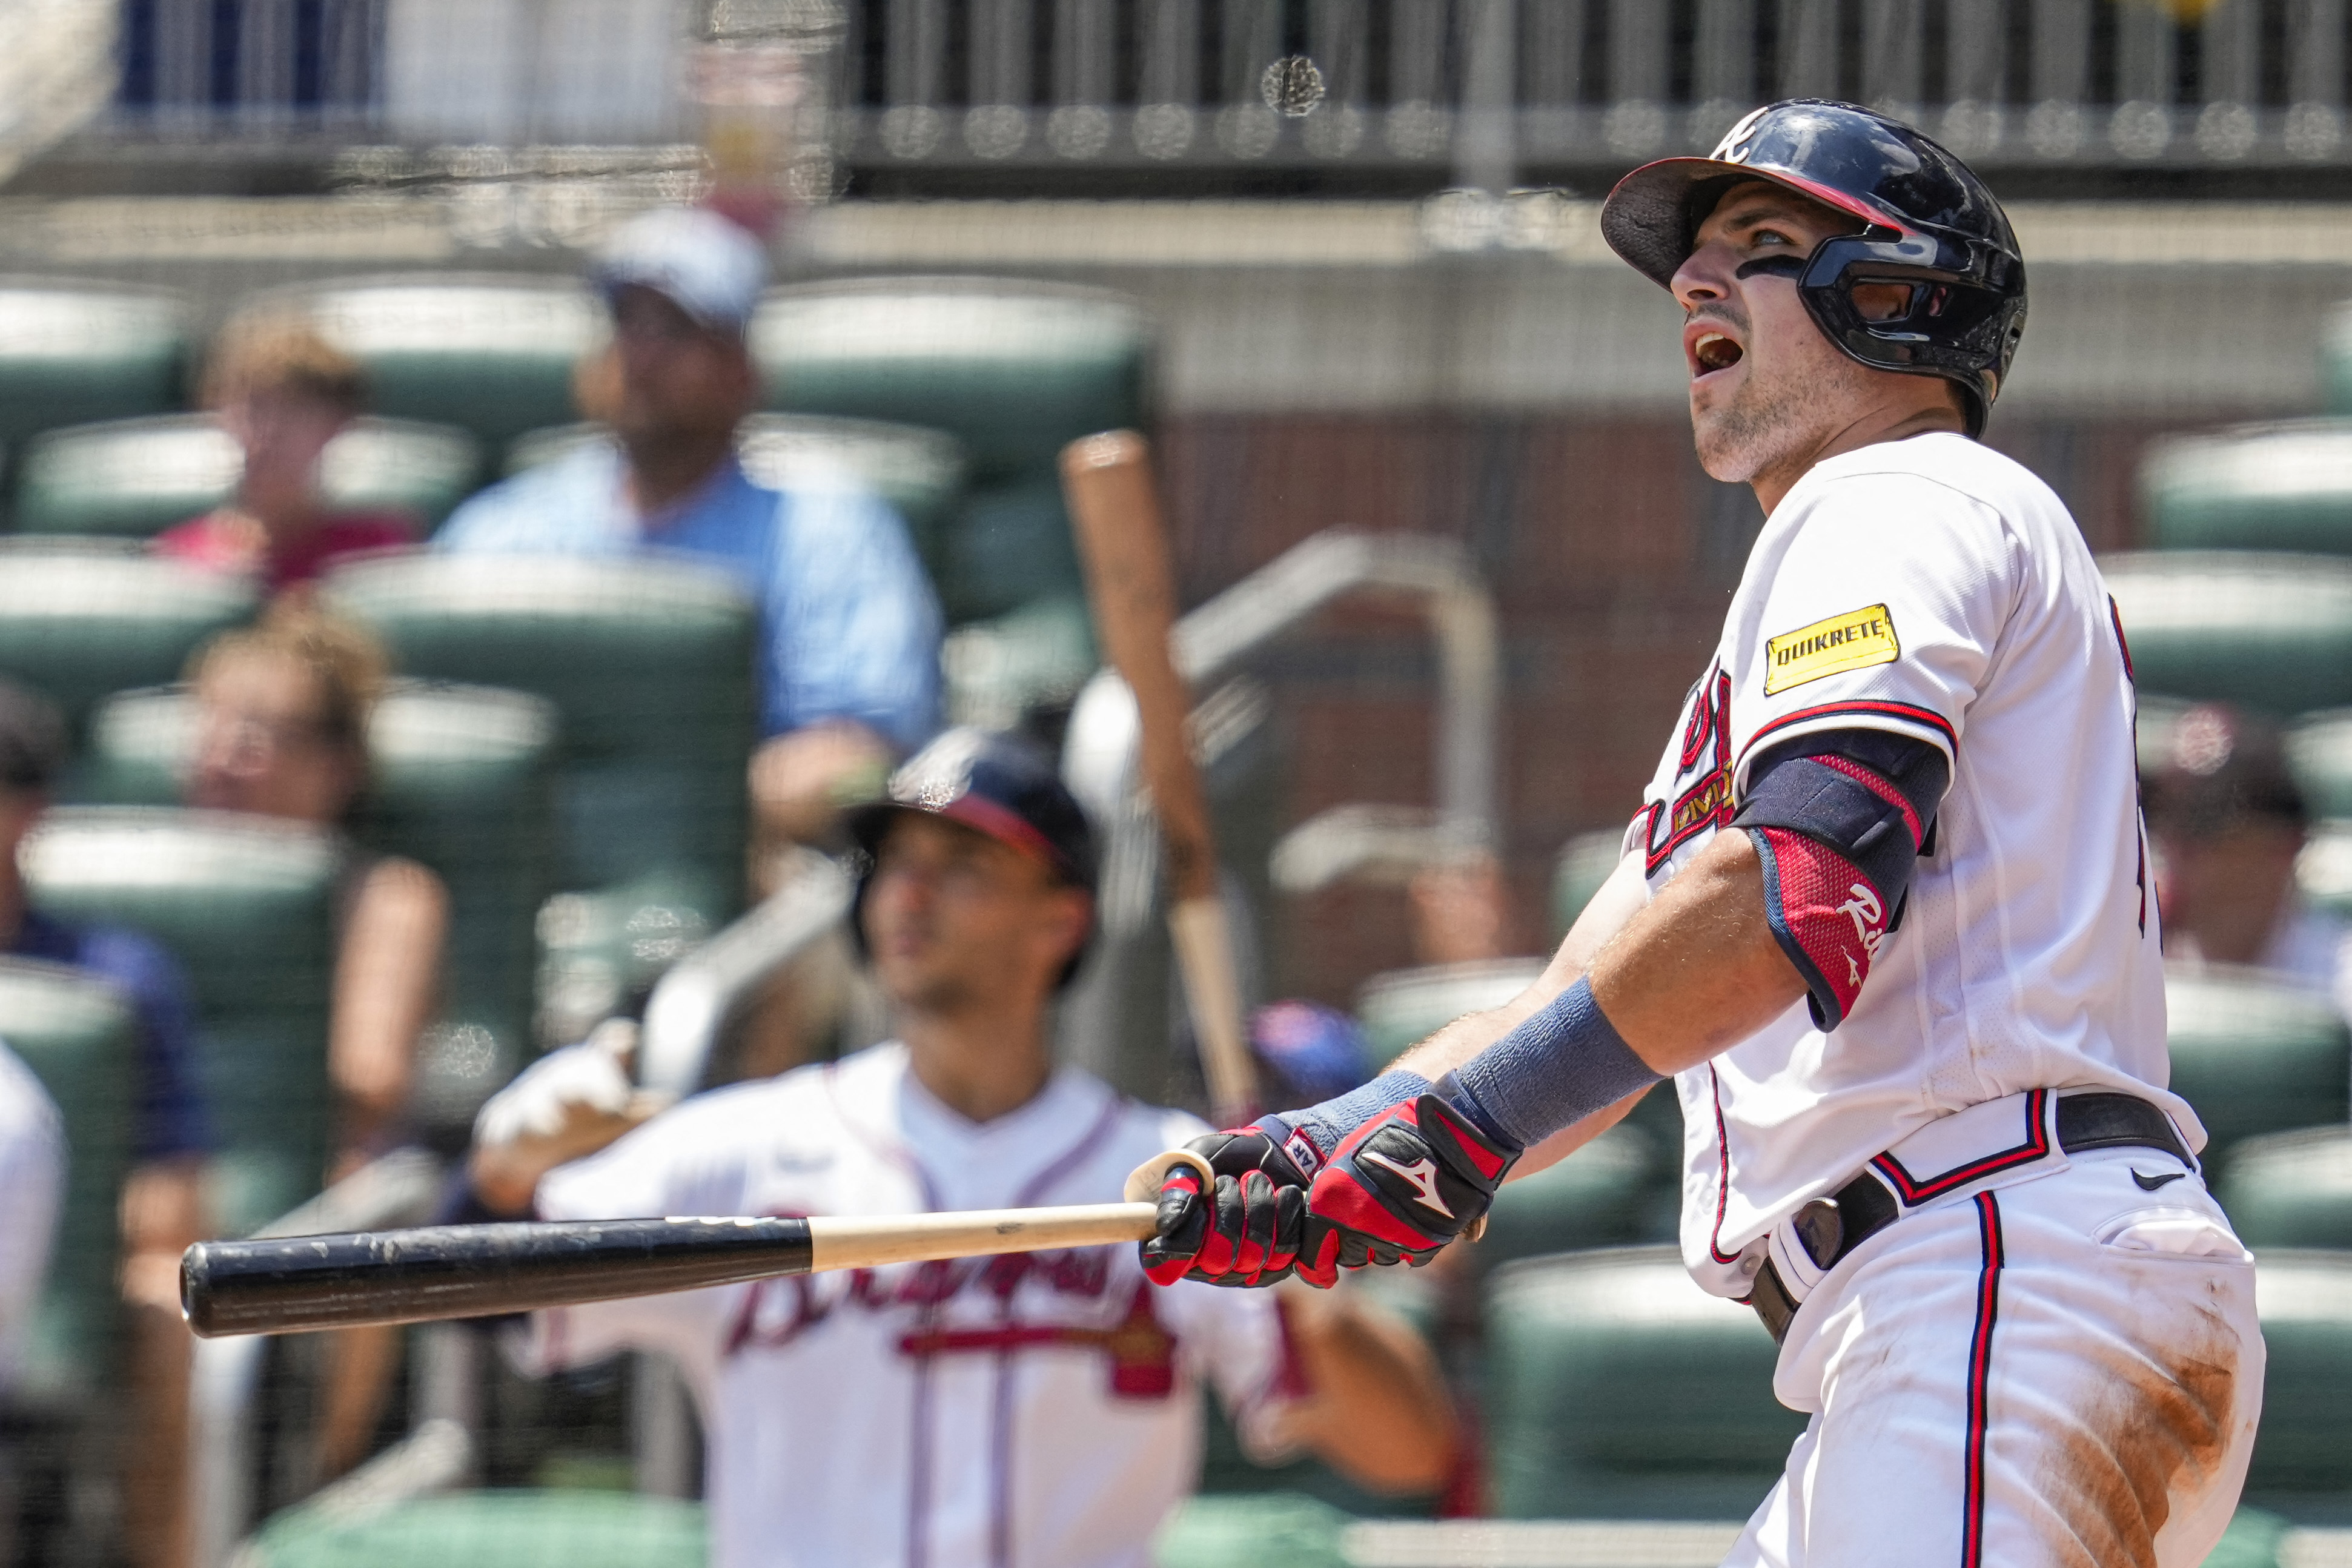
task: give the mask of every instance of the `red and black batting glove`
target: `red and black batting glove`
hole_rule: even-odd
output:
[[[1385,1109],[1350,1133],[1310,1185],[1305,1234],[1294,1269],[1300,1279],[1323,1289],[1336,1283],[1339,1270],[1405,1262],[1419,1268],[1479,1222],[1518,1153],[1496,1145],[1434,1092]]]
[[[1176,1166],[1163,1182],[1158,1202],[1158,1233],[1140,1246],[1147,1277],[1164,1286],[1185,1277],[1225,1286],[1267,1286],[1291,1276],[1306,1230],[1308,1179],[1269,1134],[1254,1127],[1228,1130],[1192,1140],[1186,1147],[1204,1156],[1217,1174],[1213,1191],[1205,1192],[1200,1174],[1189,1166]]]

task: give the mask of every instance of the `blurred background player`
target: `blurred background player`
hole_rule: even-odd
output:
[[[887,506],[845,477],[824,487],[776,492],[751,481],[736,460],[736,427],[759,405],[761,383],[744,335],[768,274],[764,250],[750,234],[709,210],[665,209],[627,223],[599,256],[591,277],[612,311],[613,341],[579,371],[583,411],[608,426],[613,436],[494,487],[459,507],[435,538],[436,548],[457,552],[608,555],[644,549],[671,550],[720,567],[740,581],[761,608],[762,739],[751,770],[760,831],[767,843],[822,841],[833,830],[841,803],[874,795],[893,759],[918,746],[937,724],[941,616],[902,520]]]
[[[361,629],[310,607],[281,601],[255,626],[224,633],[199,651],[189,665],[199,723],[184,792],[190,806],[265,817],[342,832],[349,831],[368,785],[367,726],[385,676],[383,653]],[[449,915],[447,889],[431,870],[410,860],[350,852],[338,912],[327,1058],[339,1121],[329,1179],[339,1178],[404,1141],[419,1040],[436,1014]],[[325,1475],[338,1475],[362,1457],[381,1415],[400,1340],[395,1330],[358,1330],[338,1334],[320,1424],[320,1461]]]
[[[265,313],[234,319],[215,340],[203,384],[203,401],[236,442],[244,458],[236,491],[226,504],[158,536],[154,546],[162,553],[210,568],[257,574],[271,592],[309,583],[341,558],[410,545],[416,535],[415,520],[395,512],[339,512],[320,494],[320,462],[328,444],[366,410],[367,384],[364,370],[299,317]]]
[[[1154,1530],[1198,1474],[1202,1379],[1212,1380],[1256,1452],[1313,1450],[1376,1490],[1431,1490],[1448,1471],[1454,1430],[1432,1357],[1409,1329],[1345,1294],[1314,1298],[1148,1283],[1130,1248],[1116,1247],[814,1277],[551,1312],[531,1320],[526,1359],[541,1369],[583,1363],[631,1347],[673,1356],[696,1392],[709,1440],[707,1487],[717,1563],[1143,1564]],[[892,779],[889,803],[860,811],[852,829],[869,862],[857,896],[858,930],[898,1037],[844,1061],[705,1094],[664,1113],[629,1085],[622,1030],[542,1060],[484,1109],[470,1169],[480,1209],[554,1218],[680,1214],[877,1213],[1115,1200],[1133,1166],[1201,1131],[1191,1115],[1132,1103],[1078,1070],[1053,1065],[1047,1020],[1092,937],[1097,850],[1093,831],[1045,758],[1018,740],[961,728],[941,736]]]
[[[185,1247],[210,1233],[202,1185],[214,1134],[198,1083],[194,1003],[185,977],[163,947],[134,930],[70,925],[32,906],[19,863],[19,850],[40,820],[67,749],[64,727],[47,702],[0,681],[0,953],[80,968],[111,986],[129,1002],[139,1022],[140,1079],[132,1166],[121,1197],[122,1291],[129,1311],[134,1411],[124,1462],[126,1526],[134,1560],[152,1566],[177,1563],[190,1340],[178,1309],[179,1256]]]
[[[2275,722],[2226,705],[2200,705],[2182,715],[2166,739],[2162,763],[2145,780],[2146,811],[2154,848],[2166,957],[2176,964],[2246,967],[2329,997],[2352,1018],[2352,984],[2347,984],[2347,944],[2352,936],[2342,918],[2307,904],[2295,886],[2295,864],[2307,839],[2311,814],[2287,763],[2281,732]]]

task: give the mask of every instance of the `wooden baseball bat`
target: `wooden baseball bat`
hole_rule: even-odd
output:
[[[1174,665],[1171,640],[1176,609],[1170,549],[1146,440],[1122,429],[1070,443],[1061,455],[1062,484],[1083,557],[1092,612],[1108,655],[1134,695],[1139,716],[1143,772],[1164,841],[1171,898],[1170,926],[1193,1031],[1199,1041],[1213,1106],[1221,1125],[1239,1125],[1259,1112],[1256,1072],[1244,1036],[1233,945],[1218,883],[1218,865],[1205,795],[1189,745],[1190,692]]]
[[[194,1333],[203,1337],[299,1332],[494,1315],[844,1269],[1139,1241],[1153,1235],[1159,1186],[1175,1165],[1189,1165],[1213,1182],[1204,1159],[1179,1149],[1149,1160],[1128,1178],[1125,1203],[872,1217],[713,1218],[499,1223],[194,1244],[183,1255],[183,1311]]]

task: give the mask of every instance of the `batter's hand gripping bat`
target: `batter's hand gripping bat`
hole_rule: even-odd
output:
[[[1218,864],[1204,794],[1189,744],[1190,693],[1174,666],[1171,641],[1175,604],[1170,553],[1147,442],[1133,431],[1114,431],[1074,441],[1060,455],[1064,490],[1085,565],[1090,604],[1107,654],[1136,697],[1140,726],[1142,769],[1165,844],[1171,898],[1169,922],[1188,1008],[1218,1124],[1236,1127],[1260,1111],[1254,1062],[1245,1041],[1233,946],[1218,886]]]
[[[182,1302],[189,1326],[200,1336],[287,1333],[501,1314],[827,1270],[1144,1240],[1156,1231],[1156,1199],[1168,1171],[1188,1164],[1214,1184],[1206,1160],[1186,1149],[1157,1155],[1129,1176],[1119,1204],[871,1217],[681,1218],[502,1223],[194,1244],[183,1255]]]

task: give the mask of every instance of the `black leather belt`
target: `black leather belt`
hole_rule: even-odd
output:
[[[2199,1166],[2181,1142],[2168,1117],[2156,1105],[2132,1095],[2114,1092],[2085,1092],[2058,1098],[2055,1121],[2058,1145],[2066,1153],[2116,1146],[2149,1147],[2173,1155],[2193,1171]],[[1799,1211],[1792,1221],[1797,1239],[1818,1267],[1826,1272],[1901,1215],[1902,1207],[1887,1186],[1866,1169],[1829,1198],[1816,1200]],[[1777,1343],[1783,1341],[1800,1303],[1790,1293],[1770,1258],[1766,1257],[1748,1300]]]

